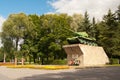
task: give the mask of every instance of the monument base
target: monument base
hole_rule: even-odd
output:
[[[109,61],[108,57],[105,52],[103,48],[101,47],[96,46],[92,46],[81,44],[74,44],[70,45],[67,45],[63,46],[64,49],[67,54],[68,65],[72,65],[87,66],[91,66],[104,65],[108,63],[109,63]]]

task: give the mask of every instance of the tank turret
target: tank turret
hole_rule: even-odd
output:
[[[71,30],[68,30],[73,33],[74,37],[68,38],[67,39],[68,43],[71,44],[80,44],[78,43],[83,44],[89,45],[96,46],[97,46],[96,39],[91,37],[89,37],[89,35],[85,32],[75,32]]]

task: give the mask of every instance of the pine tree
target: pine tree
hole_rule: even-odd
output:
[[[100,40],[99,40],[101,44],[105,49],[107,53],[109,56],[109,57],[113,57],[113,55],[118,55],[118,50],[117,52],[118,48],[117,46],[119,41],[118,32],[118,26],[117,22],[115,18],[116,18],[115,14],[110,11],[112,10],[109,10],[107,14],[107,15],[104,16],[103,20],[100,24],[99,27],[100,25]]]
[[[89,14],[88,16],[87,10],[84,15],[84,18],[82,24],[78,29],[78,31],[84,31],[90,35],[91,31],[91,24],[89,18]]]
[[[95,19],[95,17],[93,17],[92,22],[90,34],[90,36],[96,38],[94,39],[98,38],[96,37],[98,33],[97,30],[97,25]]]
[[[120,6],[119,4],[118,9],[116,12],[118,22],[120,23]]]

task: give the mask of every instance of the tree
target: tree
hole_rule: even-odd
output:
[[[108,14],[103,17],[103,23],[104,21],[107,26],[108,24],[109,29],[115,29],[117,27],[117,23],[115,19],[115,17],[116,17],[114,13],[112,13],[112,12],[109,8],[108,13]]]
[[[91,24],[89,18],[89,14],[88,16],[87,10],[84,15],[84,17],[81,27],[80,25],[78,31],[84,31],[88,33],[90,36],[91,30]]]
[[[1,57],[0,55],[0,61],[3,61],[4,64],[6,61],[6,55],[3,47],[1,47],[0,49],[0,53]]]
[[[58,59],[59,57],[59,59],[63,58],[61,59],[65,58],[66,54],[64,53],[62,49],[62,45],[67,43],[66,39],[69,35],[70,37],[70,34],[65,28],[69,29],[70,28],[71,18],[71,17],[65,14],[53,14],[55,15],[51,14],[46,14],[48,15],[44,15],[40,16],[39,20],[37,21],[38,20],[34,20],[34,22],[38,22],[34,24],[40,25],[36,27],[36,31],[38,35],[37,36],[34,40],[32,39],[30,40],[34,43],[34,47],[36,45],[37,48],[34,49],[38,49],[37,52],[34,53],[34,55],[38,60],[38,62],[40,58],[43,65],[43,63],[45,63],[54,58],[54,59]],[[32,18],[35,19],[35,16]],[[38,55],[38,59],[37,57]]]
[[[95,38],[96,40],[97,36],[98,33],[96,27],[97,29],[97,23],[96,25],[95,17],[93,17],[92,22],[90,34],[90,36]]]
[[[7,39],[5,38],[9,38],[12,42],[14,46],[15,52],[16,50],[15,59],[15,64],[17,64],[17,52],[19,49],[18,50],[19,42],[20,40],[24,38],[28,33],[29,35],[32,30],[33,25],[34,26],[29,17],[23,13],[18,13],[20,14],[11,14],[8,18],[4,23],[3,26],[3,33],[2,31],[3,38],[2,36],[3,39],[1,40]],[[5,44],[4,42],[3,40],[3,44]],[[4,45],[6,46],[8,45]]]
[[[4,51],[2,46],[0,49],[0,62],[5,62],[3,61],[4,57]]]
[[[3,60],[4,64],[6,61],[6,57],[9,56],[10,52],[11,48],[12,50],[13,44],[10,38],[4,38],[3,40],[2,38],[2,43],[4,43],[1,49],[2,49],[2,51],[4,54],[4,62]]]
[[[26,35],[24,38],[24,43],[21,45],[22,49],[20,49],[24,52],[25,51],[26,53],[26,50],[29,58],[29,63],[31,63],[32,57],[35,64],[36,62],[36,61],[38,50],[38,44],[39,36],[41,35],[40,32],[40,17],[37,15],[29,15],[28,18],[29,16],[31,20],[34,25],[32,28],[32,29],[31,33]]]
[[[22,44],[21,47],[20,53],[22,57],[22,65],[24,65],[24,61],[26,61],[24,59],[28,56],[26,55],[31,55],[29,54],[30,52],[28,45],[24,44]]]
[[[114,18],[116,18],[115,14],[110,11],[112,10],[109,10],[107,14],[107,15],[104,16],[103,20],[99,25],[99,29],[98,27],[100,34],[99,35],[99,39],[98,43],[104,47],[106,52],[107,52],[107,53],[109,57],[113,57],[115,55],[119,55],[119,50],[118,52],[119,46],[116,46],[119,44],[120,40],[118,36],[120,36],[119,34],[120,34],[118,30],[119,30],[118,24],[116,19]]]
[[[120,6],[119,4],[118,9],[116,12],[118,22],[120,23]]]
[[[72,23],[71,21],[70,25],[72,29],[72,30],[77,31],[80,25],[81,26],[82,26],[83,18],[84,17],[80,14],[74,14],[72,17]]]

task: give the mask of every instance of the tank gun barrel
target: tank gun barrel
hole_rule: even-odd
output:
[[[68,29],[64,27],[64,29],[65,29],[73,33],[75,33],[73,30],[69,29]]]
[[[73,33],[74,36],[83,36],[88,37],[88,34],[85,32],[77,32],[70,29],[64,28],[67,30],[72,33]]]
[[[76,32],[72,30],[65,28],[67,30],[72,33],[73,33],[73,36],[75,36],[71,38],[67,38],[68,43],[71,44],[77,44],[78,43],[83,44],[96,46],[97,45],[96,40],[97,39],[89,37],[87,33],[85,32]]]

